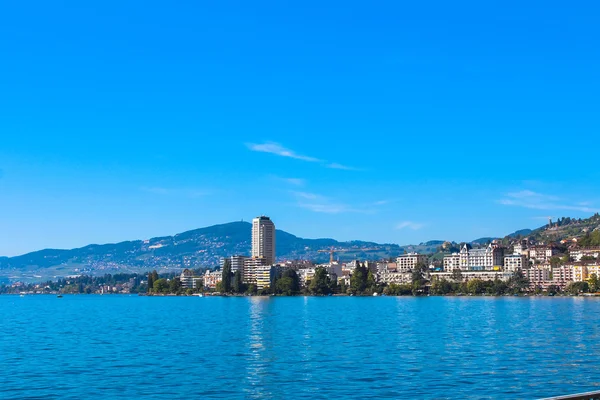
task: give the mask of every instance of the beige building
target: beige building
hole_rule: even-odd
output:
[[[407,272],[411,272],[418,264],[422,264],[427,265],[428,259],[426,255],[415,253],[408,253],[397,257],[396,262],[398,267],[398,271],[403,273]]]
[[[572,248],[568,251],[570,256],[574,261],[579,262],[585,256],[589,257],[598,258],[600,255],[600,247],[589,247],[585,248],[577,247]]]
[[[460,269],[460,255],[457,253],[453,253],[452,255],[446,256],[444,257],[443,262],[443,268],[444,272],[451,272],[455,270],[456,269]]]
[[[557,249],[551,246],[534,246],[529,249],[528,254],[530,259],[537,262],[542,263],[549,261],[551,257],[552,257],[558,253]]]
[[[552,281],[570,282],[574,281],[574,269],[572,265],[561,266],[552,268]]]
[[[508,281],[512,275],[512,273],[510,273],[499,271],[461,271],[462,279],[463,281],[467,281],[473,279],[478,279],[486,281],[492,281],[496,279],[496,278],[503,281]],[[453,280],[452,272],[445,272],[431,272],[430,276],[432,280],[436,279],[440,279]]]
[[[252,223],[251,254],[252,258],[265,258],[268,265],[274,264],[276,257],[276,231],[275,226],[269,217],[261,216],[253,219]]]
[[[522,270],[529,267],[529,263],[527,257],[524,255],[518,254],[515,254],[504,257],[504,263],[503,270],[506,271],[513,272],[517,270]]]
[[[243,268],[243,282],[249,284],[257,284],[257,275],[259,272],[259,268],[272,265],[263,257],[252,257],[244,259]]]

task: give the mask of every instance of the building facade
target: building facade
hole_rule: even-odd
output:
[[[409,272],[413,270],[418,264],[422,264],[426,265],[428,260],[427,256],[423,254],[413,253],[408,253],[397,257],[396,262],[397,263],[399,272]]]
[[[529,267],[529,261],[525,255],[518,254],[509,255],[504,257],[504,263],[503,267],[504,271],[513,272],[517,270],[522,270]]]
[[[460,269],[462,271],[499,271],[502,269],[504,260],[504,249],[496,246],[490,245],[488,247],[480,249],[469,249],[465,244],[461,249],[460,253],[455,253],[449,256],[444,257],[443,266],[444,264],[444,272],[451,272],[456,269]]]
[[[252,225],[251,254],[252,258],[265,258],[268,265],[274,264],[276,257],[276,233],[275,226],[269,217],[263,216],[253,218]]]

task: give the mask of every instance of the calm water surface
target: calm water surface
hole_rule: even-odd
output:
[[[0,398],[147,398],[308,399],[347,398],[471,398],[526,399],[600,389],[600,299],[568,298],[419,298],[405,297],[353,298],[227,298],[108,296],[79,296],[59,298],[51,296],[0,296]]]

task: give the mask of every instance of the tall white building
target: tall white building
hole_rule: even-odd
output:
[[[275,250],[276,246],[275,235],[275,226],[269,217],[261,216],[260,217],[254,218],[252,222],[252,243],[251,256],[254,258],[264,258],[269,266],[274,263],[276,258]]]
[[[412,271],[418,264],[423,264],[427,265],[428,258],[425,254],[412,253],[408,253],[397,257],[396,261],[397,263],[399,272],[403,272],[403,273]]]

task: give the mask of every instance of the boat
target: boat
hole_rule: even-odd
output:
[[[62,294],[58,294],[57,297],[58,298],[63,298],[63,295]]]

